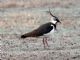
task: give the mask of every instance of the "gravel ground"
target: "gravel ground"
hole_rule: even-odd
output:
[[[76,0],[76,3],[75,0],[71,1],[73,0],[68,1],[64,0],[55,0],[57,1],[52,0],[48,1],[49,0],[44,0],[43,2],[39,0],[40,1],[34,0],[35,1],[30,0],[11,0],[0,0],[0,60],[80,60],[80,10],[79,6],[80,6],[79,2],[80,2],[79,0]],[[32,31],[32,30],[49,21],[50,19],[50,17],[48,13],[46,12],[50,9],[47,7],[50,7],[53,14],[57,16],[58,16],[61,21],[62,24],[58,24],[57,28],[58,30],[59,31],[55,31],[53,35],[53,39],[48,39],[49,47],[44,48],[41,37],[35,38],[30,38],[22,39],[20,38],[21,34],[23,34],[27,32]],[[35,2],[37,3],[35,5],[34,1]],[[9,3],[6,3],[7,2]],[[34,4],[31,4],[32,3]]]

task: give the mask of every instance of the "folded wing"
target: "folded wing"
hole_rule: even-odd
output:
[[[53,28],[51,25],[50,21],[49,23],[44,24],[40,26],[40,27],[36,29],[31,32],[21,35],[21,38],[32,37],[36,37],[41,36],[45,34],[50,32]]]

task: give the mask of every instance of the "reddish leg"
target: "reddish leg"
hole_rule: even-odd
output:
[[[45,38],[43,38],[43,43],[45,49]]]
[[[46,45],[49,47],[47,40],[47,37],[45,37],[44,39],[43,37],[43,42],[44,47],[45,49]]]
[[[49,46],[47,41],[47,37],[45,40],[46,45]]]

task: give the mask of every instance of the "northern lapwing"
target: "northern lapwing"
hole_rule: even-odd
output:
[[[51,16],[51,21],[42,25],[36,29],[30,32],[26,33],[22,35],[21,34],[21,38],[24,38],[22,39],[29,37],[37,37],[49,34],[49,33],[53,34],[53,33],[56,29],[57,23],[61,23],[59,19],[57,19],[59,18],[55,16],[50,12],[50,8],[48,12]],[[43,40],[44,48],[47,44],[48,47],[47,38],[44,37]]]

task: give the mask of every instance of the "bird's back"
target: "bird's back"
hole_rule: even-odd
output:
[[[42,25],[38,28],[34,30],[33,31],[22,35],[21,38],[32,37],[36,37],[41,36],[50,32],[53,28],[51,25],[53,23],[50,22]]]

